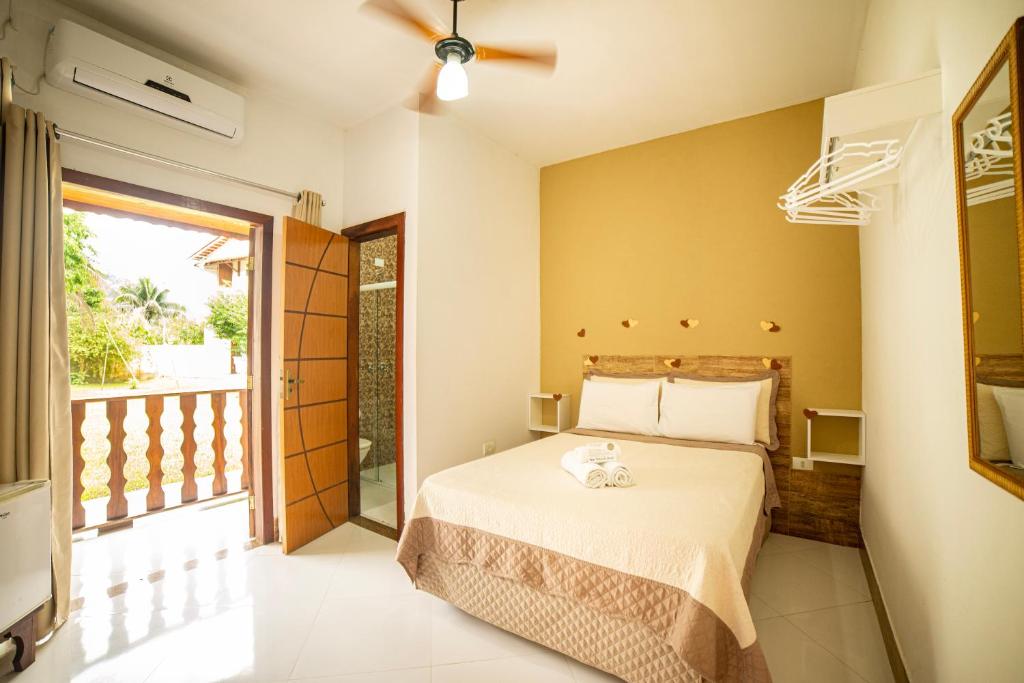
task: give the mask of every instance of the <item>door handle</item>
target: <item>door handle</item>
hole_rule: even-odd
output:
[[[293,377],[290,371],[286,369],[283,373],[284,387],[284,398],[286,402],[291,399],[292,392],[295,387],[304,383],[304,379]]]

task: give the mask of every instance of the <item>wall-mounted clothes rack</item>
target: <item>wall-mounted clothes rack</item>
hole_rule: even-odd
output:
[[[969,148],[965,156],[965,179],[969,182],[987,178],[995,178],[992,182],[966,188],[967,205],[971,206],[1013,196],[1015,191],[1014,184],[1012,125],[1012,115],[1010,111],[989,119],[981,130],[972,134],[969,139]]]
[[[780,197],[778,207],[786,212],[788,222],[839,225],[864,225],[869,222],[871,214],[878,210],[877,198],[869,192],[858,189],[873,178],[888,172],[898,166],[903,150],[897,140],[884,140],[868,143],[845,143],[817,159]]]
[[[942,94],[941,71],[933,70],[907,79],[871,86],[824,98],[820,156],[779,198],[778,207],[785,211],[787,221],[794,223],[864,226],[884,204],[871,192],[875,188],[893,184],[899,181],[898,169],[904,150],[922,118],[942,112]]]

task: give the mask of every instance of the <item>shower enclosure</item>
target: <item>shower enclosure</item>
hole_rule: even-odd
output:
[[[396,238],[394,235],[362,243],[360,251],[359,337],[359,384],[360,506],[362,515],[392,527],[396,527],[396,398],[395,393],[396,349]]]

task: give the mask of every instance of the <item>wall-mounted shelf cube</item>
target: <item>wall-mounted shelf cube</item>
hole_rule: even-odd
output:
[[[538,393],[529,394],[529,429],[536,432],[557,433],[570,429],[571,411],[570,394]],[[560,397],[557,401],[556,396]]]
[[[809,408],[816,414],[807,420],[807,457],[814,461],[828,462],[863,466],[866,462],[866,417],[864,412],[860,410]],[[816,449],[813,434],[813,425],[818,418],[836,418],[857,421],[856,429],[858,437],[857,453],[843,453],[829,452]]]

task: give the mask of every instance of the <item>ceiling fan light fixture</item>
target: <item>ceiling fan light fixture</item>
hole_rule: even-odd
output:
[[[468,77],[464,68],[461,55],[453,51],[447,54],[445,63],[440,72],[437,82],[436,94],[439,99],[445,101],[453,101],[467,97],[469,93]]]

